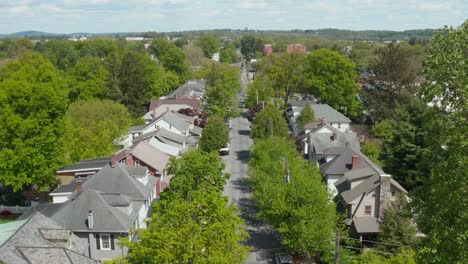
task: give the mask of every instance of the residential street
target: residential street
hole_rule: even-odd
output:
[[[251,196],[251,191],[246,180],[247,176],[249,153],[249,149],[253,142],[250,136],[250,129],[248,120],[243,112],[240,117],[231,120],[230,143],[230,155],[226,156],[222,158],[226,165],[225,172],[232,174],[224,189],[224,194],[229,197],[229,202],[236,202],[241,210],[241,216],[245,219],[250,238],[247,243],[252,247],[251,253],[246,263],[272,263],[273,254],[280,251],[281,246],[277,238],[263,225],[255,219],[256,208],[254,208]],[[245,91],[248,82],[245,70],[242,73],[242,90],[241,95],[245,95]]]

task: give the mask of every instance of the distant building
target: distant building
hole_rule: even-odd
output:
[[[273,49],[271,44],[265,44],[264,47],[264,55],[266,55],[267,56],[272,54],[273,53]]]
[[[300,53],[307,53],[307,50],[305,46],[301,44],[289,44],[287,48],[287,53],[291,53],[295,52]]]

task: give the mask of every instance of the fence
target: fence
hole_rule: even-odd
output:
[[[28,208],[29,210],[30,206],[25,207],[16,205],[17,206],[8,206],[0,205],[0,212],[4,210],[7,210],[11,212],[12,213],[19,214],[24,213]]]

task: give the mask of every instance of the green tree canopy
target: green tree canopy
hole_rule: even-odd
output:
[[[86,159],[111,155],[117,150],[113,142],[124,134],[129,128],[131,121],[130,115],[125,106],[109,100],[89,100],[87,101],[78,101],[70,104],[65,116],[66,131],[64,139],[65,152],[69,162],[75,162]]]
[[[297,122],[302,130],[303,126],[307,124],[316,120],[314,112],[310,104],[306,104],[306,105],[301,112],[297,118]]]
[[[356,80],[355,66],[350,60],[339,53],[328,49],[320,49],[307,56],[305,69],[307,81],[306,82],[309,89],[312,94],[339,111],[347,115],[356,116],[360,115],[361,105],[357,98],[358,92],[358,87],[355,80]]]
[[[237,52],[237,51],[234,45],[230,44],[223,47],[220,52],[220,62],[229,64],[237,62],[238,57]]]
[[[219,154],[214,152],[203,152],[198,150],[188,152],[183,155],[182,158],[172,160],[169,173],[175,175],[171,180],[169,190],[165,191],[162,195],[165,199],[172,199],[175,197],[180,197],[187,199],[191,190],[198,190],[202,189],[207,190],[211,190],[219,193],[223,190],[225,182],[229,177],[229,175],[223,173],[224,165],[219,157]]]
[[[255,56],[255,52],[256,48],[255,43],[255,37],[251,35],[245,35],[247,36],[242,36],[240,43],[240,49],[241,53],[246,59],[248,61]]]
[[[41,42],[36,46],[36,50],[43,54],[46,58],[60,70],[67,71],[73,67],[78,59],[78,53],[74,46],[73,42],[68,40],[60,39],[52,39],[46,42]]]
[[[258,114],[252,123],[251,128],[252,138],[257,139],[261,139],[273,136],[287,137],[289,131],[285,119],[284,119],[281,111],[275,107],[270,105],[266,105],[265,109]]]
[[[203,132],[199,142],[201,150],[208,152],[218,152],[221,147],[226,144],[229,140],[229,132],[224,122],[224,119],[220,116],[213,115],[209,117],[207,124],[203,130]]]
[[[241,88],[239,78],[238,68],[223,64],[215,63],[211,63],[206,70],[205,78],[207,82],[206,99],[211,114],[218,115],[224,118],[227,117],[235,117],[238,113],[238,100],[237,95]]]
[[[139,232],[139,243],[127,243],[131,251],[126,257],[128,263],[176,263],[180,262],[195,263],[208,263],[219,264],[244,263],[249,251],[248,247],[242,245],[249,235],[240,227],[244,222],[238,215],[238,210],[232,205],[226,205],[226,198],[221,196],[217,193],[204,190],[190,192],[190,200],[179,198],[172,200],[164,200],[156,204],[148,228]]]
[[[106,99],[109,95],[108,83],[109,73],[98,58],[92,57],[84,57],[79,59],[75,66],[71,68],[67,75],[67,82],[70,89],[69,97],[72,102],[79,100],[84,100],[96,98],[99,99]]]
[[[181,83],[187,79],[189,74],[189,66],[187,58],[183,51],[176,46],[171,42],[163,38],[158,38],[153,40],[152,44],[150,45],[149,50],[156,56],[160,63],[166,70],[171,71],[175,73],[179,76]]]
[[[218,40],[213,35],[207,34],[208,35],[204,35],[197,40],[195,44],[202,50],[205,57],[209,58],[213,57],[211,56],[218,51],[220,45]]]
[[[45,187],[55,182],[54,170],[62,164],[63,148],[59,143],[64,131],[63,118],[68,104],[67,95],[67,89],[63,81],[56,72],[54,66],[38,53],[26,53],[18,59],[10,61],[0,69],[0,112],[2,117],[0,121],[0,182],[11,187],[15,190],[21,190],[25,185],[36,184],[40,187]]]
[[[310,164],[297,154],[293,144],[283,137],[271,137],[256,141],[252,148],[249,163],[249,174],[252,178],[254,192],[253,197],[260,209],[259,215],[265,222],[275,227],[281,235],[281,241],[289,250],[295,253],[307,253],[313,256],[330,253],[333,246],[334,234],[337,224],[337,217],[334,204],[329,201],[327,189],[316,166]]]

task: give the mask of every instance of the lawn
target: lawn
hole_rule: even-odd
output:
[[[6,216],[0,216],[0,224],[11,222],[16,220],[19,216],[20,215],[13,214],[12,215]]]

